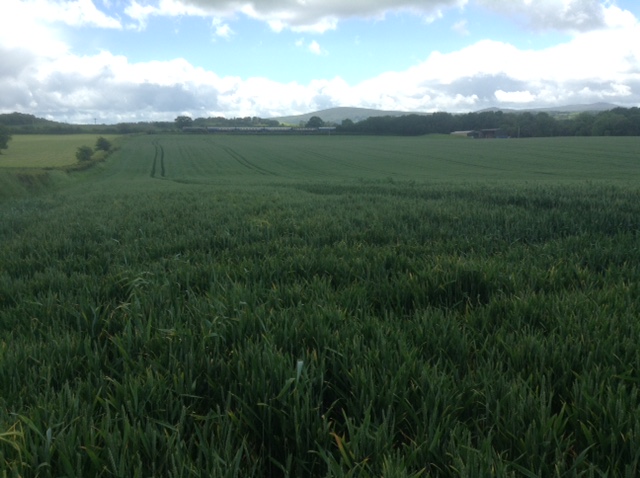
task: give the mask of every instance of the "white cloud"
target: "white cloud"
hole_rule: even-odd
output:
[[[308,32],[321,33],[336,29],[340,20],[351,18],[382,18],[389,12],[407,11],[423,16],[430,21],[442,17],[442,9],[465,6],[469,0],[375,0],[348,2],[341,0],[269,0],[265,1],[241,0],[147,0],[140,4],[137,0],[130,0],[130,4],[124,12],[143,27],[150,16],[177,16],[182,15],[230,17],[240,13],[250,18],[267,23],[273,31],[278,32],[288,29],[297,32]]]
[[[320,33],[337,29],[340,21],[351,18],[371,18],[382,19],[390,12],[409,12],[423,17],[429,23],[441,18],[446,10],[456,7],[462,9],[471,2],[511,18],[535,30],[589,31],[611,25],[617,22],[633,20],[633,15],[621,9],[609,0],[366,0],[346,2],[342,0],[268,0],[259,2],[255,0],[126,0],[130,3],[124,12],[141,27],[145,26],[150,16],[210,16],[220,18],[232,18],[239,14],[264,22],[276,33],[288,29],[297,32]],[[453,27],[461,33],[466,34],[466,23],[460,22]]]
[[[615,5],[608,5],[604,12],[604,20],[607,27],[614,28],[632,28],[637,23],[637,19],[632,13],[627,10],[623,10]]]
[[[216,36],[218,36],[224,38],[229,38],[233,35],[233,31],[228,24],[221,24],[223,25],[216,26],[215,30]]]
[[[53,56],[63,54],[69,47],[61,40],[55,30],[38,18],[32,15],[29,8],[16,0],[8,0],[11,15],[0,15],[0,45],[8,50],[15,49],[38,56]],[[5,57],[3,54],[3,63]]]
[[[452,26],[452,30],[462,36],[468,36],[470,33],[468,29],[468,24],[467,20],[462,20],[457,22]]]
[[[226,11],[207,10],[183,0],[162,0],[144,1],[140,3],[136,0],[130,0],[129,5],[124,9],[124,13],[136,22],[135,26],[139,29],[146,28],[149,17],[160,16],[167,16],[171,17],[180,16],[191,16],[204,17],[211,16],[217,19],[225,15]]]
[[[4,16],[14,20],[18,17],[26,15],[35,20],[39,20],[49,23],[62,23],[71,26],[89,26],[112,29],[121,29],[122,25],[118,19],[109,16],[97,8],[92,0],[60,0],[56,1],[46,0],[3,0],[3,6]]]
[[[317,41],[313,40],[309,45],[308,48],[311,53],[318,55],[326,55],[327,53],[319,44]]]
[[[137,25],[129,25],[130,28],[135,28],[142,29],[146,28],[148,18],[152,16],[157,15],[159,10],[155,7],[150,5],[142,5],[134,1],[125,9],[125,13],[131,18],[137,22]]]
[[[517,91],[507,92],[502,90],[498,90],[494,93],[499,102],[508,103],[530,103],[535,101],[536,97],[528,91]]]
[[[510,17],[529,28],[540,31],[557,30],[577,33],[591,31],[605,28],[628,27],[636,23],[637,19],[632,13],[617,6],[614,0],[474,0],[480,5],[488,8],[500,14]]]
[[[490,8],[499,13],[514,17],[530,27],[539,30],[559,30],[586,31],[595,29],[605,26],[605,20],[608,2],[600,0],[500,0],[477,0],[478,3]]]
[[[328,55],[328,52],[320,46],[320,45],[316,40],[312,40],[308,45],[303,37],[295,41],[295,46],[299,48],[304,48],[308,51],[316,55],[320,56],[324,56]]]
[[[229,39],[235,33],[232,29],[228,24],[223,22],[219,19],[214,19],[212,22],[212,26],[214,29],[215,36],[220,38]]]

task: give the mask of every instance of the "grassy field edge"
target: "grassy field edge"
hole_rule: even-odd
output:
[[[78,178],[77,173],[85,172],[103,163],[120,149],[124,138],[119,138],[110,151],[95,151],[92,157],[89,161],[70,163],[56,166],[44,167],[33,167],[27,166],[18,168],[14,167],[0,167],[0,202],[13,198],[21,198],[36,195],[62,187],[69,184],[72,178]]]

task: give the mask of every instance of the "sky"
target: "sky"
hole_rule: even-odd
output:
[[[195,117],[271,117],[302,114],[339,106],[418,112],[469,112],[491,107],[523,109],[606,102],[625,107],[640,106],[640,0],[63,0],[4,0],[0,22],[0,113],[21,112],[68,123],[112,123],[148,121],[173,121],[179,114]]]

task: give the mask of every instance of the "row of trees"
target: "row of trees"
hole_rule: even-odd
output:
[[[507,135],[513,137],[580,136],[619,136],[640,135],[640,108],[616,108],[612,110],[598,113],[581,113],[570,117],[558,118],[542,111],[536,114],[528,112],[520,113],[507,113],[500,111],[491,111],[463,114],[437,113],[426,115],[416,115],[373,117],[357,123],[345,119],[338,128],[338,132],[366,134],[414,135],[432,134],[436,133],[447,134],[453,131],[461,131],[499,128]]]
[[[276,127],[281,125],[277,120],[259,118],[259,117],[228,118],[220,117],[199,118],[193,119],[188,116],[178,116],[174,121],[176,128],[180,130],[185,127]]]

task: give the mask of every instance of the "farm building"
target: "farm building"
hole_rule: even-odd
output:
[[[466,131],[456,131],[449,133],[454,136],[465,137],[476,138],[479,132],[475,130],[470,130]]]
[[[502,130],[499,128],[492,128],[490,129],[483,129],[478,132],[481,134],[477,137],[482,138],[489,139],[502,138],[506,138],[508,137],[506,133]]]

